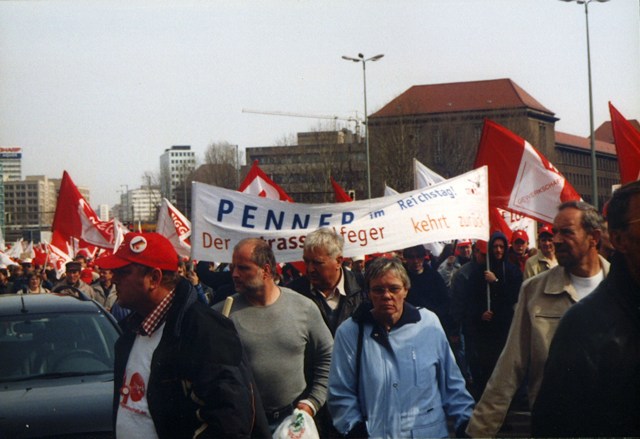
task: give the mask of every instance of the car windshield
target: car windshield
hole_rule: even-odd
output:
[[[117,330],[103,313],[60,313],[23,316],[0,316],[0,382],[26,380],[42,376],[63,376],[105,373],[113,373],[114,361],[114,345],[118,335]]]

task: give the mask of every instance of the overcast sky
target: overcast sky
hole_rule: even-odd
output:
[[[386,55],[379,62],[367,64],[368,109],[370,114],[413,85],[510,78],[560,118],[555,130],[582,136],[589,135],[587,59],[584,5],[556,0],[369,0],[157,1],[84,1],[0,1],[0,146],[23,147],[23,176],[43,174],[58,179],[66,169],[77,185],[90,188],[92,205],[118,203],[121,184],[133,189],[141,186],[143,172],[159,172],[159,156],[172,145],[190,145],[201,160],[209,143],[227,141],[242,148],[268,145],[297,132],[316,128],[327,120],[242,113],[242,109],[351,117],[363,114],[362,65],[341,60],[341,55]],[[607,101],[611,101],[626,118],[640,119],[640,2],[636,0],[612,0],[607,3],[591,2],[589,9],[595,126],[609,119]]]

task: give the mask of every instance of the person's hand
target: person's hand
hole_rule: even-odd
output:
[[[489,271],[485,271],[484,273],[484,277],[487,282],[490,283],[494,283],[498,281],[497,277],[496,276],[493,272]]]
[[[194,287],[195,286],[199,284],[199,278],[195,271],[194,272],[193,270],[188,272],[187,277]]]
[[[314,416],[314,413],[312,408],[308,405],[302,402],[299,402],[296,407],[297,409],[302,410],[306,412],[312,417]]]
[[[484,321],[489,322],[493,319],[494,313],[495,312],[491,311],[488,310],[483,313],[481,318],[483,322]]]

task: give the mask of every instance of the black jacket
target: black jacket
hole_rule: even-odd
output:
[[[570,308],[562,318],[551,345],[541,388],[532,412],[532,430],[534,436],[603,436],[614,437],[619,436],[640,437],[640,287],[632,278],[622,256],[618,254],[613,258],[609,274],[591,294]]]
[[[338,307],[334,312],[337,313],[334,319],[330,319],[322,299],[312,292],[311,284],[306,276],[295,279],[285,286],[311,299],[318,307],[326,324],[334,336],[337,328],[344,320],[348,319],[363,301],[364,294],[354,274],[350,271],[342,269],[342,273],[344,277],[344,286],[346,296],[341,297]]]
[[[449,292],[442,276],[426,262],[423,265],[423,271],[419,274],[407,270],[411,285],[406,298],[406,301],[416,307],[423,307],[435,313],[438,317],[444,329],[448,332],[451,325],[449,314],[450,302]]]
[[[146,391],[150,412],[160,438],[231,437],[269,436],[261,403],[255,387],[248,363],[245,359],[239,337],[232,322],[217,312],[198,302],[196,292],[188,280],[182,279],[176,287],[174,301],[168,313],[165,327],[160,342],[153,355],[149,380]],[[140,315],[133,313],[121,322],[123,334],[116,343],[114,414],[115,423],[126,364],[136,335],[134,330],[142,320]],[[196,436],[194,432],[205,424],[209,424]]]

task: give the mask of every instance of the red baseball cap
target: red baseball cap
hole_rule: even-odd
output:
[[[511,242],[512,243],[519,239],[524,241],[525,242],[529,242],[529,238],[527,233],[523,230],[517,230],[512,233]]]
[[[114,254],[98,258],[95,262],[100,268],[111,269],[115,269],[120,268],[132,263],[135,263],[163,270],[173,271],[177,271],[178,267],[178,256],[171,242],[165,237],[157,233],[146,233],[132,232],[126,234],[124,240]]]
[[[538,237],[541,237],[541,235],[546,234],[553,236],[554,234],[552,229],[549,225],[545,225],[539,229],[538,233]]]

